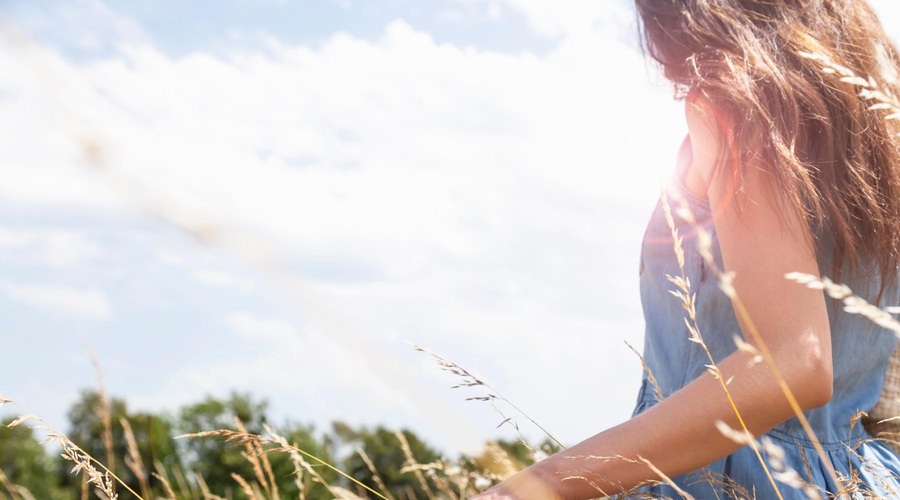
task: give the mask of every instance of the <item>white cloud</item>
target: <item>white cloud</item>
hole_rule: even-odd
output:
[[[475,450],[482,444],[483,438],[468,415],[445,404],[435,394],[417,394],[409,389],[410,384],[397,383],[372,374],[371,361],[335,341],[331,334],[302,329],[282,319],[260,317],[245,311],[231,314],[224,322],[236,336],[249,342],[247,351],[238,359],[198,359],[189,366],[180,367],[167,376],[163,387],[154,395],[135,398],[139,405],[171,407],[195,400],[198,394],[224,394],[233,389],[253,391],[257,396],[278,395],[278,405],[293,416],[312,420],[317,424],[325,424],[337,419],[353,424],[383,423],[384,415],[390,415],[407,423],[413,420],[419,428],[436,427],[448,435],[440,445],[448,450],[466,449]],[[405,375],[409,377],[419,377],[414,366],[408,366]],[[381,364],[391,364],[390,358],[377,358]],[[235,339],[223,338],[222,343],[233,343]]]
[[[18,250],[23,253],[17,256],[24,261],[35,259],[50,267],[60,268],[83,264],[102,255],[102,248],[86,234],[75,230],[52,228],[10,228],[0,227],[0,249],[7,249]]]
[[[183,267],[185,264],[185,257],[177,253],[167,250],[161,250],[157,252],[157,257],[159,261],[168,265],[176,267]]]
[[[0,248],[21,248],[31,243],[34,239],[33,234],[29,231],[20,231],[12,230],[0,227]]]
[[[869,0],[870,5],[874,8],[886,30],[896,43],[900,40],[900,14],[900,4],[894,0]]]
[[[57,267],[69,266],[99,257],[101,253],[101,247],[83,234],[75,231],[52,231],[46,233],[43,248],[41,252],[42,257],[50,266]]]
[[[296,327],[286,321],[278,319],[261,319],[247,312],[239,312],[226,317],[226,323],[237,333],[251,340],[277,345],[282,344],[296,348],[296,342],[301,335]]]
[[[0,284],[0,290],[8,300],[24,303],[58,314],[86,319],[99,320],[107,320],[112,318],[112,308],[106,296],[101,290],[94,288],[83,289],[62,285],[19,284],[3,280]]]
[[[607,32],[566,27],[568,36],[549,54],[503,54],[436,43],[430,36],[397,19],[373,42],[338,33],[317,48],[271,42],[267,52],[233,52],[222,58],[200,52],[172,59],[148,44],[124,45],[118,56],[76,65],[43,48],[0,50],[0,85],[10,93],[0,104],[0,155],[13,160],[0,165],[0,194],[21,203],[117,209],[130,199],[168,215],[240,229],[234,239],[252,246],[255,237],[288,262],[275,279],[308,321],[301,336],[271,324],[259,325],[272,352],[247,358],[238,368],[180,369],[168,388],[181,391],[256,379],[291,395],[296,378],[317,376],[297,359],[316,351],[332,365],[321,385],[340,380],[341,391],[322,390],[321,399],[337,413],[360,411],[353,393],[374,392],[408,413],[418,412],[452,429],[445,406],[457,400],[437,368],[424,362],[402,340],[418,341],[487,376],[524,407],[535,408],[570,442],[628,415],[641,368],[622,346],[623,337],[639,345],[642,325],[637,284],[637,253],[644,224],[684,131],[680,111],[665,87],[652,87],[639,53]],[[566,402],[580,401],[585,388],[573,380],[617,381],[603,392],[605,406],[573,413]],[[565,9],[553,25],[571,26],[581,11]],[[83,174],[88,153],[98,153],[100,169]],[[493,435],[494,415],[487,411],[482,432]],[[429,397],[450,402],[422,404]],[[184,259],[160,258],[183,266]],[[551,368],[565,362],[568,372]]]
[[[236,281],[235,277],[228,271],[216,270],[199,270],[192,273],[192,277],[199,282],[205,284],[215,286],[226,286],[234,284]]]

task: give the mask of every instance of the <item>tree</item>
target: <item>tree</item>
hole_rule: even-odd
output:
[[[498,439],[495,443],[506,452],[508,459],[512,461],[513,465],[518,469],[522,469],[534,463],[533,452],[522,440],[510,440]]]
[[[520,469],[533,465],[535,462],[535,452],[540,452],[547,456],[553,455],[563,449],[554,441],[549,438],[546,438],[532,450],[526,443],[521,440],[508,440],[500,439],[496,441],[497,445],[504,450],[514,465]]]
[[[400,472],[407,463],[407,457],[395,432],[378,425],[373,431],[364,427],[354,433],[345,433],[351,440],[347,444],[358,446],[366,453],[381,477],[386,487],[395,497],[405,497],[407,489],[413,489],[417,498],[423,498],[427,496],[420,481],[413,472]],[[344,470],[353,477],[377,491],[378,487],[368,466],[358,453],[353,453],[344,459]],[[422,465],[441,459],[440,455],[426,444],[412,432],[405,429],[401,431],[415,460]]]
[[[68,498],[60,488],[57,481],[54,461],[34,436],[33,430],[25,425],[20,425],[12,428],[6,427],[14,418],[9,418],[0,423],[0,468],[10,483],[26,488],[36,499],[59,499]],[[6,498],[6,493],[0,487],[0,498]]]
[[[207,437],[186,439],[180,443],[184,459],[189,470],[193,470],[204,478],[212,493],[224,496],[231,495],[236,498],[243,498],[243,493],[236,486],[231,474],[237,474],[244,478],[255,478],[251,463],[242,454],[243,448],[235,447],[224,443],[222,439]],[[255,401],[250,395],[232,392],[227,399],[222,400],[209,396],[200,402],[182,408],[179,413],[176,426],[180,433],[189,434],[222,429],[237,430],[234,418],[239,418],[249,433],[259,434],[263,432],[262,424],[266,422],[267,401],[263,400]]]
[[[333,466],[337,466],[329,447],[329,441],[326,435],[317,439],[313,425],[287,424],[279,431],[287,440],[291,444]],[[283,453],[269,454],[273,470],[283,497],[290,498],[297,498],[300,489],[295,485],[294,465],[287,454]],[[309,473],[304,470],[301,476],[307,497],[314,500],[333,498],[334,495],[329,492],[325,486],[313,480]],[[338,484],[339,474],[310,457],[303,457],[328,484]]]
[[[140,491],[140,482],[133,472],[126,466],[124,460],[129,454],[128,446],[121,420],[126,419],[132,429],[145,474],[150,485],[156,492],[161,491],[156,479],[149,475],[155,461],[171,467],[179,462],[176,446],[173,437],[172,423],[166,417],[144,412],[129,414],[125,401],[112,397],[108,402],[112,435],[112,448],[113,464],[108,463],[106,446],[103,439],[104,423],[101,411],[101,397],[95,390],[82,391],[80,398],[73,404],[68,413],[70,429],[67,435],[76,445],[108,467],[131,488],[136,491]],[[64,463],[60,466],[63,484],[74,486],[80,485],[81,478],[74,478],[69,472],[72,464]]]

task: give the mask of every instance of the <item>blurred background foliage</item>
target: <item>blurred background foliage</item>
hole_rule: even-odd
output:
[[[238,430],[238,420],[248,433],[263,435],[268,419],[269,402],[246,393],[233,392],[226,398],[206,397],[170,413],[155,414],[130,410],[126,401],[115,397],[105,401],[103,394],[93,390],[83,390],[68,412],[68,426],[65,432],[76,445],[104,464],[136,492],[142,491],[141,482],[127,462],[130,453],[125,425],[131,428],[150,491],[149,498],[172,498],[159,478],[165,476],[177,500],[213,498],[241,499],[254,498],[242,489],[235,476],[252,483],[256,474],[244,448],[216,438],[176,438],[181,435],[221,429]],[[335,420],[329,429],[317,429],[311,424],[288,422],[273,426],[290,444],[340,469],[375,491],[385,491],[395,498],[434,498],[433,482],[438,474],[448,476],[484,479],[480,488],[499,480],[508,473],[534,463],[536,454],[523,441],[501,440],[487,444],[482,454],[471,456],[447,457],[409,429],[399,429],[404,439],[400,440],[397,431],[383,426],[357,427]],[[6,427],[14,418],[8,417],[0,428],[0,469],[6,477],[7,492],[0,485],[0,498],[29,498],[53,500],[73,500],[100,493],[84,489],[82,476],[71,473],[72,465],[52,449],[41,444],[39,433],[27,426]],[[308,474],[301,474],[302,496],[292,462],[286,453],[268,453],[279,498],[335,498],[327,486]],[[330,485],[346,489],[362,497],[370,496],[364,490],[324,465],[313,464],[321,478]],[[551,454],[559,450],[548,440],[539,446],[539,454]],[[109,417],[112,448],[108,449],[104,436],[106,413]],[[358,449],[362,451],[378,472],[384,489],[379,484]],[[414,457],[417,467],[410,467],[407,451]],[[9,490],[10,485],[19,486],[27,492]],[[120,490],[121,498],[132,498],[127,492]],[[206,493],[200,485],[201,481],[209,489]],[[466,487],[476,488],[474,481]]]

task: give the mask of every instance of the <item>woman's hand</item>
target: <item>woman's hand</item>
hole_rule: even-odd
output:
[[[498,487],[494,487],[472,498],[472,500],[518,500],[518,498],[506,492],[502,489]]]
[[[544,476],[535,465],[511,476],[501,483],[474,497],[473,500],[563,500],[557,488],[553,482],[553,478]]]

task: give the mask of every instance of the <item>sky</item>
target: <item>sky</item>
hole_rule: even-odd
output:
[[[408,427],[447,453],[476,451],[486,439],[516,435],[500,421],[516,414],[508,407],[464,400],[484,391],[449,388],[459,381],[411,346],[421,345],[464,367],[489,384],[569,446],[630,417],[641,375],[641,364],[625,343],[642,346],[643,324],[638,287],[638,256],[643,230],[686,130],[681,104],[638,48],[632,6],[628,0],[390,0],[62,1],[32,2],[8,0],[0,4],[0,330],[3,334],[0,393],[61,428],[79,390],[96,386],[86,344],[97,354],[109,394],[126,399],[133,410],[170,411],[206,396],[242,390],[270,400],[272,420]],[[900,3],[872,1],[895,38],[900,34]],[[543,439],[540,431],[519,416],[520,430],[531,440]]]

